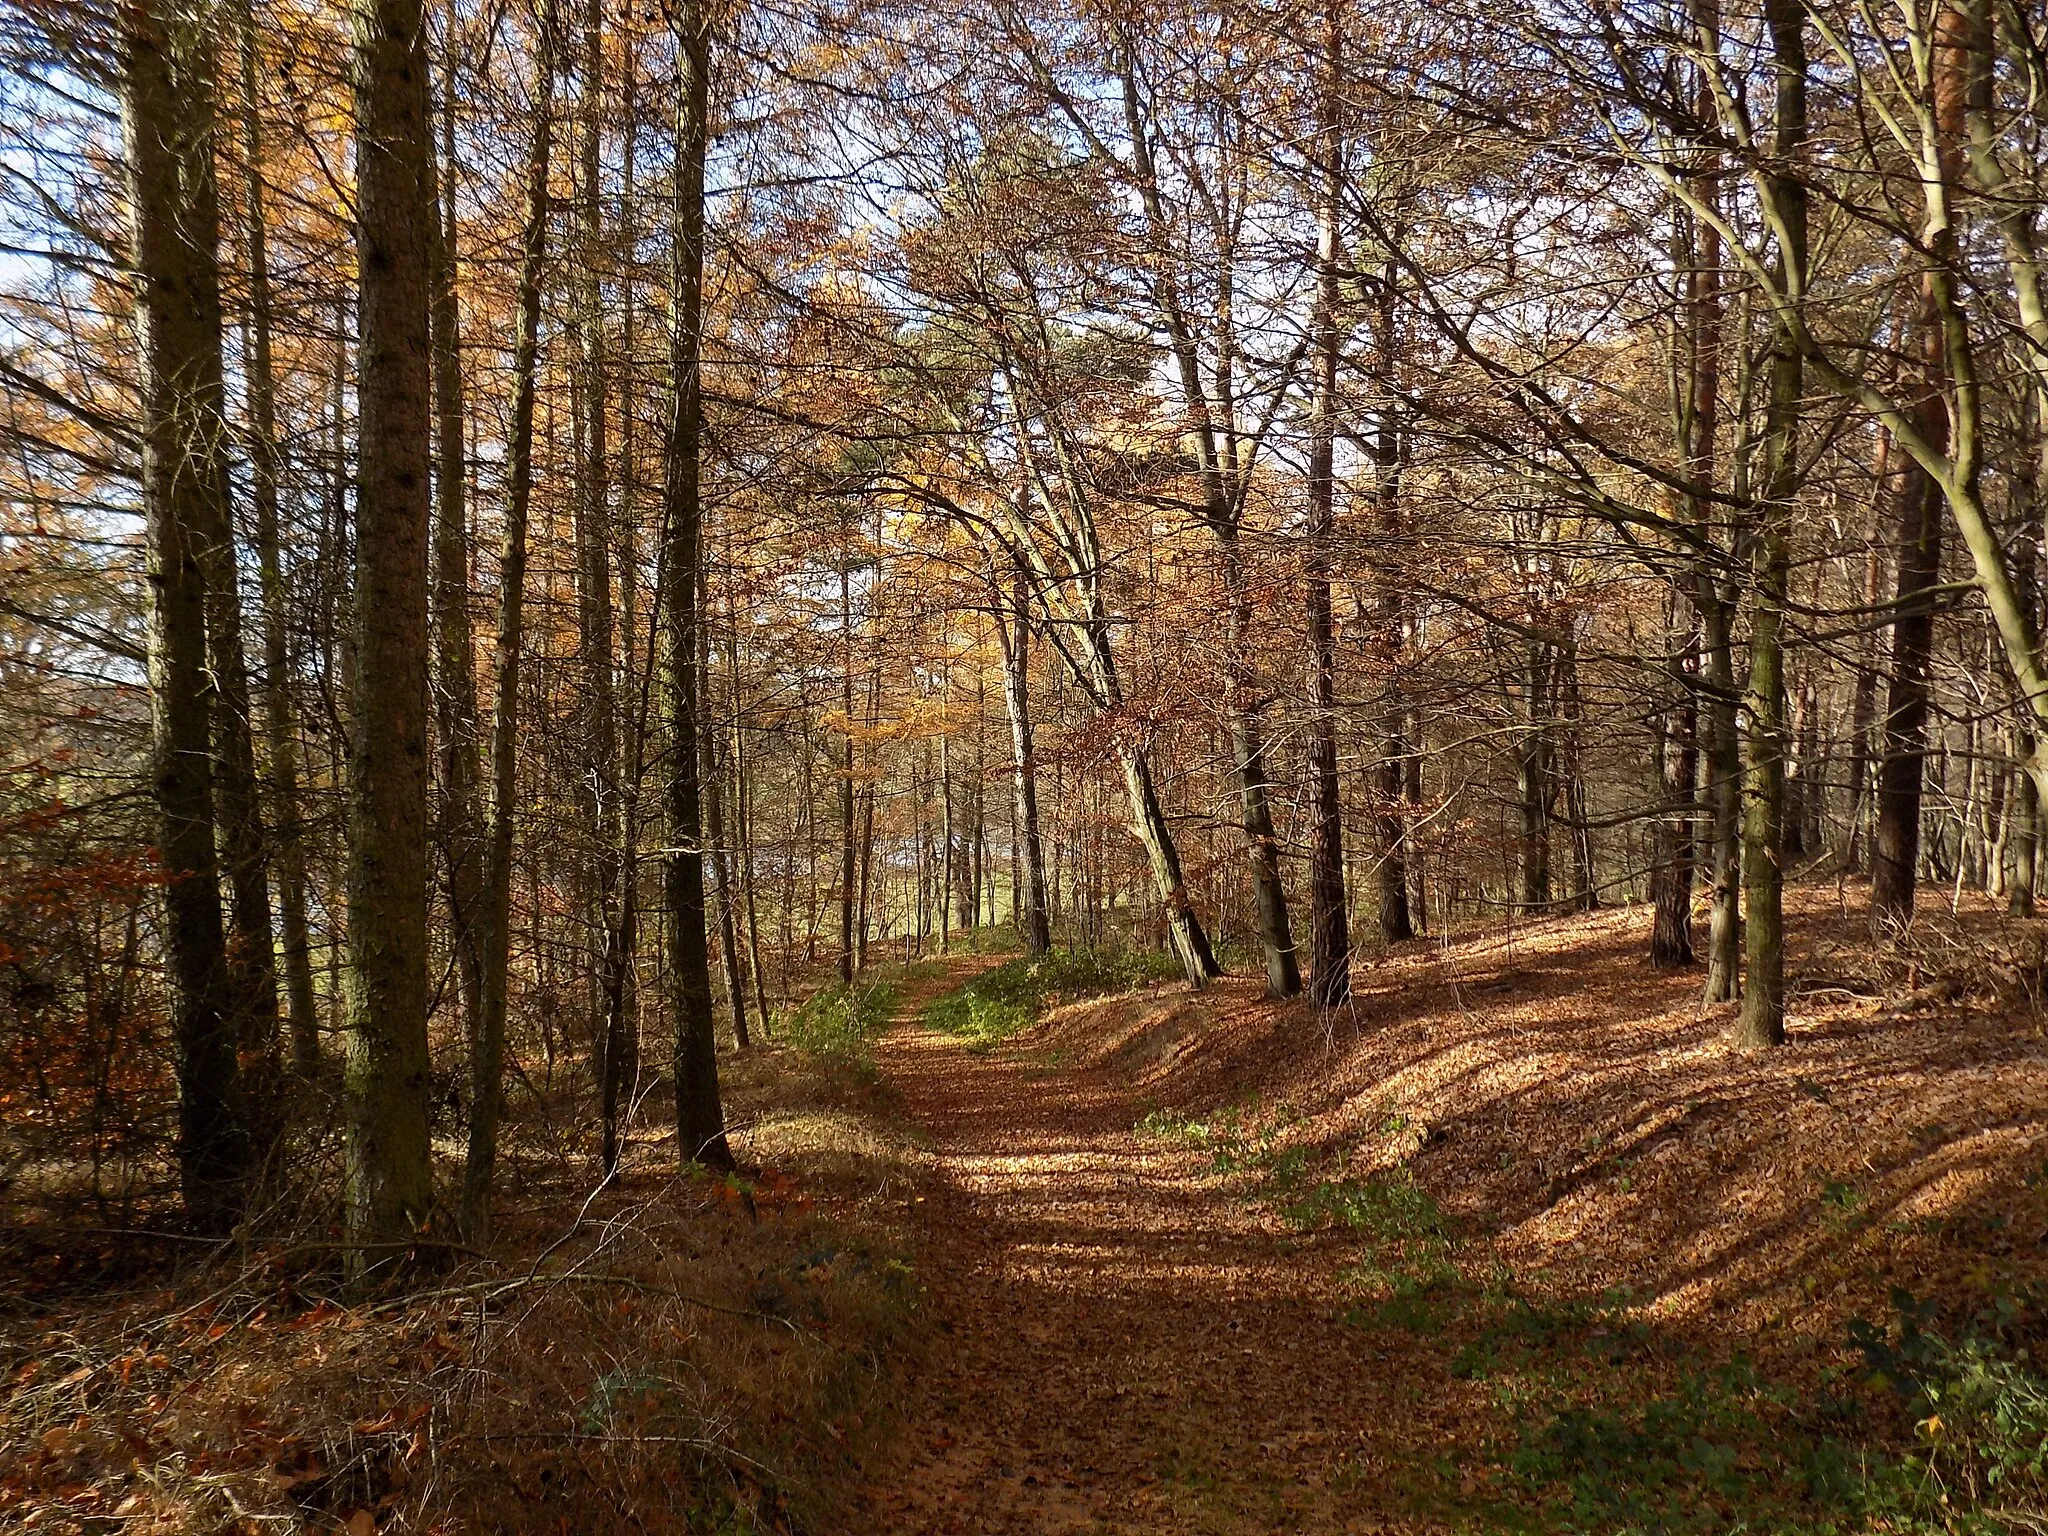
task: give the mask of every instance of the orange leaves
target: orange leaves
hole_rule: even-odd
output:
[[[358,1435],[380,1435],[412,1430],[428,1417],[432,1410],[429,1404],[417,1404],[404,1409],[395,1406],[377,1418],[355,1421],[351,1427]]]
[[[281,1330],[288,1332],[300,1332],[326,1325],[341,1315],[342,1309],[330,1300],[323,1299],[312,1309],[280,1325]]]

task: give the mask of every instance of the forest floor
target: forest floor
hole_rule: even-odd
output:
[[[1323,1533],[2047,1530],[2048,1072],[2042,924],[1929,905],[1907,942],[1871,941],[1854,887],[1794,892],[1790,1042],[1779,1051],[1730,1054],[1725,1010],[1701,1010],[1698,973],[1650,970],[1642,910],[1565,917],[1451,942],[1417,939],[1359,964],[1354,1005],[1325,1017],[1229,977],[1197,995],[1164,983],[1075,996],[1146,972],[1147,958],[957,956],[877,969],[853,997],[829,991],[778,1019],[776,1040],[724,1061],[737,1177],[677,1172],[656,1083],[619,1179],[592,1189],[588,1074],[530,1062],[510,1103],[494,1241],[373,1298],[340,1287],[330,1206],[273,1217],[278,1235],[199,1245],[143,1211],[113,1219],[49,1212],[0,1227],[0,1530],[149,1532],[640,1531],[827,1536]],[[295,1148],[317,1190],[339,1183],[332,1136]],[[448,1122],[440,1177],[454,1179],[460,1147]]]
[[[1454,945],[1414,941],[1361,970],[1356,1005],[1333,1020],[1261,1000],[1255,982],[1228,978],[1198,996],[1165,987],[1063,1006],[991,1051],[919,1025],[914,1007],[875,1047],[880,1082],[925,1165],[912,1228],[932,1345],[910,1385],[902,1433],[864,1479],[865,1528],[895,1533],[1344,1532],[1468,1529],[1898,1528],[1980,1467],[1966,1446],[1916,1472],[1898,1472],[1914,1417],[1851,1340],[1858,1317],[1884,1333],[1900,1305],[1950,1340],[2038,1329],[2048,1273],[2048,1052],[2038,1008],[2037,940],[2002,919],[1928,920],[1914,949],[1878,954],[1847,891],[1797,894],[1790,1044],[1771,1054],[1729,1054],[1725,1011],[1700,1009],[1697,972],[1661,976],[1644,964],[1645,912],[1569,917]]]

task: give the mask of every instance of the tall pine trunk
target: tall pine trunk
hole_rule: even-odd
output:
[[[698,584],[702,523],[701,501],[703,280],[710,26],[706,0],[683,0],[676,17],[679,67],[671,268],[670,422],[667,438],[663,541],[662,690],[668,736],[664,806],[667,822],[663,869],[669,1005],[673,1034],[678,1150],[683,1161],[718,1168],[735,1166],[725,1133],[718,1077],[709,964],[698,735],[704,726],[698,662],[698,628],[702,621]]]
[[[724,973],[738,1049],[747,1049],[751,1043],[748,1021],[745,964],[739,943],[731,859],[725,828],[726,763],[721,748],[722,729],[715,729],[708,717],[700,734],[706,832]],[[708,575],[708,560],[700,572],[699,697],[708,703],[714,696],[710,635],[711,598],[704,578]]]
[[[359,437],[355,528],[354,675],[349,765],[349,824],[346,1121],[346,1224],[351,1272],[359,1281],[397,1257],[429,1225],[433,1202],[428,1122],[427,788],[428,638],[427,570],[430,470],[432,244],[436,215],[430,145],[425,31],[419,0],[356,0],[354,11],[357,133],[358,387]]]
[[[251,700],[231,505],[220,280],[217,157],[218,56],[211,8],[179,6],[166,13],[178,139],[175,202],[183,263],[181,300],[192,312],[180,322],[193,343],[183,360],[179,399],[192,416],[188,428],[201,436],[187,469],[195,479],[184,505],[186,532],[200,566],[210,682],[211,777],[220,862],[228,890],[226,949],[228,998],[236,1044],[246,1069],[243,1074],[244,1128],[252,1134],[273,1128],[277,1007],[275,950],[254,746]]]
[[[470,1040],[470,1118],[461,1207],[462,1231],[472,1245],[488,1238],[501,1097],[510,969],[510,909],[517,794],[525,587],[533,471],[533,441],[543,268],[546,262],[557,18],[554,0],[547,0],[535,65],[532,136],[526,167],[526,211],[521,240],[506,507],[500,565],[500,604],[494,653],[495,691],[482,901],[477,930],[482,985]]]
[[[206,571],[201,555],[199,499],[226,496],[218,389],[221,378],[217,254],[187,190],[214,155],[210,127],[190,110],[210,87],[200,78],[208,54],[186,20],[152,0],[125,0],[118,10],[123,122],[140,362],[142,489],[149,593],[148,650],[152,730],[152,784],[165,885],[166,927],[179,1107],[178,1161],[182,1196],[188,1218],[203,1231],[224,1231],[236,1219],[249,1162],[215,840],[207,635]],[[215,294],[209,323],[205,293]]]
[[[579,662],[583,685],[577,713],[584,759],[578,790],[590,876],[590,924],[595,937],[595,1014],[590,1027],[601,1081],[607,1070],[612,1012],[620,987],[619,907],[622,872],[619,856],[621,805],[615,618],[612,591],[612,471],[609,417],[612,400],[604,284],[605,260],[601,175],[605,73],[605,18],[602,0],[589,0],[583,15],[581,120],[577,175],[578,272],[575,327],[577,386],[582,433],[575,524]]]
[[[264,696],[271,816],[293,1068],[304,1078],[317,1072],[320,1052],[307,907],[307,873],[302,838],[297,729],[290,688],[291,663],[286,589],[281,560],[279,517],[280,445],[277,432],[267,212],[263,176],[264,142],[258,82],[258,38],[255,8],[245,4],[240,17],[240,54],[246,194],[246,228],[249,288],[248,355],[245,383],[250,434],[251,488],[262,606],[265,671]]]
[[[436,824],[445,875],[452,950],[465,1028],[473,1033],[480,1005],[481,963],[476,931],[482,908],[483,832],[478,815],[479,727],[470,595],[466,415],[457,284],[457,228],[455,214],[454,56],[457,43],[450,32],[438,115],[441,140],[440,165],[429,158],[429,173],[438,171],[435,225],[431,234],[430,323],[434,414],[434,478],[431,604],[435,646],[434,687],[439,784]],[[446,14],[450,29],[456,24],[452,5]]]

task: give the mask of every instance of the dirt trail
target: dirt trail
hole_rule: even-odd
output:
[[[907,1121],[929,1138],[935,1174],[924,1204],[922,1273],[937,1324],[932,1358],[920,1373],[896,1464],[874,1469],[873,1529],[887,1533],[1377,1531],[1382,1523],[1360,1514],[1354,1487],[1380,1460],[1356,1427],[1382,1421],[1394,1399],[1380,1342],[1339,1320],[1338,1255],[1260,1221],[1193,1158],[1133,1129],[1145,1107],[1112,1075],[1060,1066],[1028,1048],[979,1057],[944,1035],[905,1025],[880,1042],[877,1062]]]
[[[876,1045],[893,1111],[926,1150],[916,1261],[936,1326],[897,1446],[869,1469],[867,1527],[876,1533],[1354,1533],[1484,1528],[1487,1511],[1574,1496],[1571,1463],[1540,1432],[1567,1408],[1629,1424],[1687,1382],[1739,1358],[1803,1403],[1861,1361],[1848,1339],[1854,1317],[1885,1319],[1897,1289],[1943,1298],[1966,1325],[1997,1299],[2048,1288],[2048,1101],[2039,1013],[2003,1004],[1899,1002],[1913,971],[1899,956],[1871,956],[1867,928],[1837,890],[1796,892],[1795,1016],[1786,1048],[1760,1056],[1726,1049],[1726,1016],[1701,1014],[1695,976],[1652,972],[1641,960],[1647,914],[1622,909],[1429,947],[1413,946],[1360,969],[1356,1011],[1340,1022],[1261,1002],[1255,982],[1230,978],[1200,994],[1130,994],[1056,1011],[1039,1028],[991,1056],[904,1019]],[[1409,1251],[1396,1211],[1317,1221],[1279,1199],[1282,1138],[1293,1178],[1399,1176],[1442,1220],[1446,1249]],[[1808,1440],[1778,1443],[1786,1417],[1716,1434],[1751,1472],[1745,1497],[1779,1501],[1788,1518],[1836,1517],[1784,1479]],[[1703,1485],[1672,1456],[1629,1465],[1631,1499],[1695,1494]],[[2020,944],[1994,915],[1947,939],[1958,954]],[[1194,1135],[1138,1131],[1154,1105],[1193,1112],[1208,1128]],[[1873,1435],[1896,1406],[1874,1387],[1863,1393]],[[1532,1444],[1549,1459],[1517,1471],[1508,1458]],[[1221,1140],[1215,1112],[1250,1105]],[[1737,1398],[1713,1404],[1728,1424],[1742,1420]],[[1629,1297],[1625,1328],[1599,1312]]]

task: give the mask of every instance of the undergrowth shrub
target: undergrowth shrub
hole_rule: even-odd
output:
[[[1928,1510],[1969,1507],[2006,1526],[2036,1531],[2048,1529],[2048,1384],[2025,1342],[2029,1316],[2039,1311],[2026,1297],[1999,1296],[1974,1319],[1967,1334],[1954,1343],[1933,1328],[1935,1304],[1898,1289],[1893,1294],[1896,1322],[1888,1329],[1860,1319],[1851,1324],[1851,1336],[1875,1378],[1897,1391],[1914,1423],[1915,1445],[1904,1461]]]
[[[1126,990],[1176,973],[1171,955],[1128,949],[1052,950],[1039,956],[1021,956],[981,973],[960,988],[933,1002],[924,1012],[927,1024],[962,1038],[971,1049],[987,1051],[1032,1023],[1058,1000]]]
[[[781,1041],[836,1064],[865,1073],[873,1070],[873,1039],[889,1024],[897,1009],[897,987],[892,979],[879,979],[825,988],[778,1018],[774,1033]]]
[[[1841,1370],[1828,1369],[1804,1387],[1770,1380],[1744,1359],[1711,1367],[1691,1360],[1678,1340],[1656,1338],[1620,1292],[1590,1303],[1536,1304],[1518,1296],[1486,1296],[1476,1306],[1490,1322],[1454,1357],[1454,1375],[1493,1381],[1497,1400],[1510,1411],[1510,1431],[1488,1452],[1493,1487],[1485,1498],[1458,1501],[1513,1529],[1674,1536],[1680,1532],[1890,1533],[1894,1536],[1972,1536],[2048,1530],[2048,1388],[2022,1343],[2024,1303],[2003,1298],[1956,1343],[1932,1328],[1933,1307],[1900,1291],[1891,1327],[1858,1321],[1849,1330],[1871,1378],[1893,1390],[1907,1411],[1911,1439],[1903,1442]],[[1670,1362],[1646,1374],[1658,1355]]]

